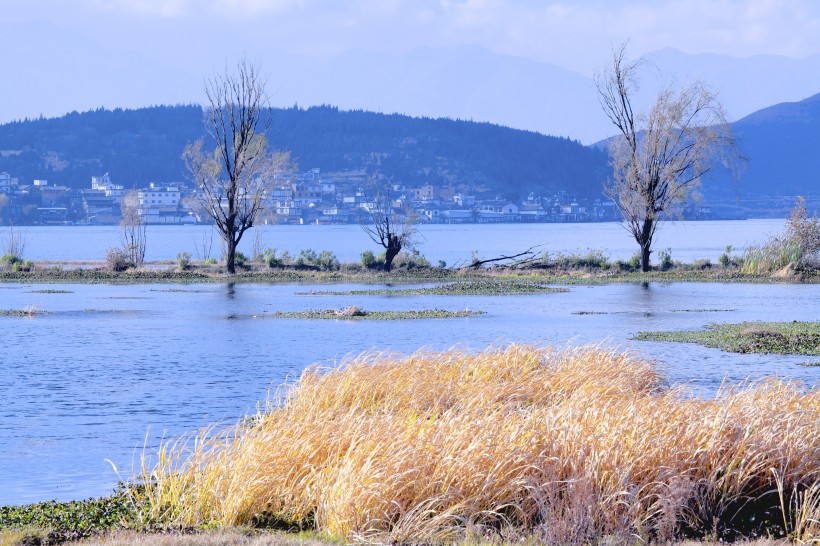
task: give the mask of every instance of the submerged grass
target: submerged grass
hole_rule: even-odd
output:
[[[767,353],[820,355],[820,322],[765,322],[745,322],[737,324],[714,324],[707,326],[705,330],[699,331],[642,332],[635,336],[635,340],[681,342],[696,343],[707,347],[716,348],[729,352],[746,353]]]
[[[450,311],[438,309],[433,309],[398,311],[369,311],[356,307],[349,307],[342,309],[322,309],[293,312],[278,312],[268,315],[255,315],[254,318],[270,317],[274,318],[317,319],[344,320],[404,320],[442,318],[462,318],[485,314],[483,311],[464,310]]]
[[[31,317],[45,315],[49,313],[46,311],[39,310],[34,306],[28,306],[23,309],[0,309],[0,316],[17,317]]]
[[[458,350],[410,355],[373,354],[351,359],[332,369],[310,368],[264,412],[225,431],[210,429],[165,445],[153,459],[145,456],[141,486],[133,488],[134,505],[146,506],[145,518],[181,526],[239,526],[271,522],[357,540],[399,544],[451,542],[476,538],[556,544],[674,540],[681,537],[728,538],[789,535],[795,542],[820,539],[820,393],[791,383],[768,380],[721,392],[714,400],[696,399],[683,390],[667,388],[655,364],[630,354],[598,347],[558,348],[512,345],[473,354]]]
[[[547,286],[539,280],[487,278],[465,281],[453,282],[429,287],[394,289],[353,290],[345,291],[318,291],[298,293],[302,295],[331,295],[338,296],[353,295],[358,296],[381,295],[446,295],[520,295],[527,294],[560,293],[567,292],[567,288],[559,288]]]

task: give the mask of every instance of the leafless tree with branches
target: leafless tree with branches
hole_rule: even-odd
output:
[[[135,190],[131,190],[124,195],[120,203],[122,216],[120,225],[123,239],[123,249],[129,261],[137,268],[141,265],[144,260],[147,240],[146,235],[146,223],[143,217],[140,213],[140,206],[138,192]]]
[[[285,170],[290,162],[289,153],[269,150],[265,134],[271,122],[264,81],[257,67],[244,59],[238,62],[234,72],[226,72],[205,83],[205,91],[209,103],[204,112],[204,123],[206,131],[215,144],[215,150],[211,152],[205,150],[203,138],[187,146],[183,153],[183,159],[198,188],[196,195],[199,209],[212,219],[226,246],[226,267],[229,274],[235,274],[236,249],[244,233],[254,226],[255,219],[263,208],[276,173]]]
[[[649,271],[652,242],[659,222],[665,217],[678,217],[684,205],[697,197],[702,176],[721,163],[734,173],[740,156],[723,108],[715,93],[701,82],[661,90],[648,114],[637,114],[633,112],[632,97],[638,85],[638,72],[643,60],[626,59],[626,44],[613,51],[612,65],[595,78],[601,107],[620,134],[611,140],[609,153],[614,175],[604,190],[621,212],[625,226],[639,244],[642,270]]]
[[[417,233],[417,216],[411,210],[402,215],[393,210],[389,192],[377,191],[374,201],[374,205],[368,209],[368,216],[360,223],[363,229],[375,243],[385,248],[385,256],[383,264],[383,270],[388,272],[391,270],[393,260],[403,248],[412,248],[414,243],[414,237]]]

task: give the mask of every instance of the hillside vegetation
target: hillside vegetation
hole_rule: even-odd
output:
[[[525,197],[531,191],[543,193],[564,190],[580,196],[599,195],[601,182],[608,172],[606,154],[574,141],[485,123],[446,119],[414,118],[397,114],[387,115],[361,111],[342,111],[332,107],[273,109],[273,124],[268,136],[274,148],[290,151],[302,170],[318,168],[325,172],[362,170],[381,173],[395,182],[411,185],[452,183],[486,187],[487,191],[512,198]],[[187,179],[180,156],[185,145],[204,135],[201,109],[197,106],[159,106],[134,110],[98,110],[55,118],[19,121],[0,126],[0,172],[6,172],[26,183],[37,178],[72,187],[90,187],[90,177],[109,172],[113,181],[128,187],[145,185],[149,182],[169,182]]]

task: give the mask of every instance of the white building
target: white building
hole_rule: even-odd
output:
[[[139,204],[141,209],[168,207],[178,208],[181,197],[181,191],[175,186],[161,187],[152,183],[149,188],[139,190],[138,193]]]
[[[92,177],[92,190],[102,191],[106,197],[114,198],[113,199],[115,203],[119,203],[124,195],[125,191],[124,186],[113,184],[110,179],[109,174],[105,173],[102,177]]]

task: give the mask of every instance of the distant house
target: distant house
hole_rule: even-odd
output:
[[[189,215],[181,210],[180,203],[182,194],[178,186],[161,186],[152,182],[148,188],[138,190],[139,212],[145,222],[149,224],[173,224],[186,223],[190,221]]]
[[[547,213],[543,206],[538,202],[524,202],[519,208],[519,214],[522,222],[544,222],[547,218]]]
[[[423,221],[433,223],[438,222],[441,212],[438,206],[432,204],[425,206],[416,208],[416,212]]]
[[[462,209],[452,209],[440,211],[439,218],[442,223],[454,224],[469,223],[474,221],[474,214],[472,210]]]
[[[414,200],[419,201],[428,201],[433,200],[437,198],[437,188],[430,184],[426,184],[426,185],[413,189],[414,196]]]
[[[112,183],[108,173],[106,173],[101,177],[92,177],[91,190],[100,191],[107,197],[112,197],[114,201],[117,205],[126,192],[124,186]]]
[[[463,193],[458,193],[453,196],[453,202],[461,207],[472,207],[475,203],[475,196],[462,194]]]

